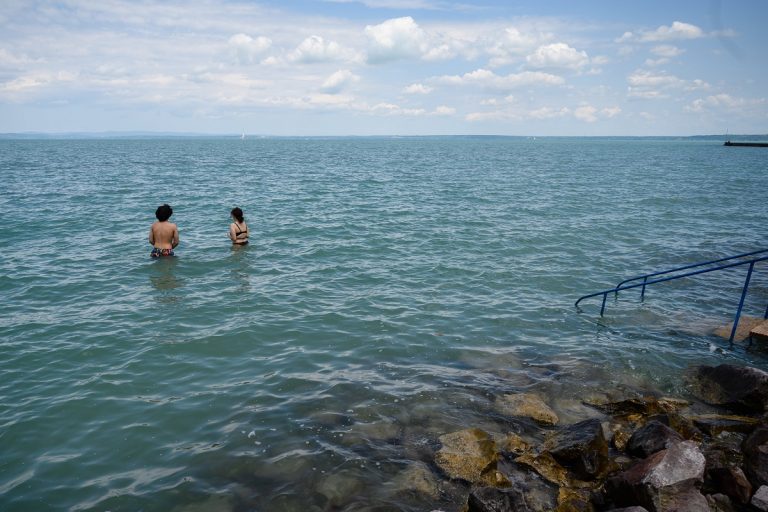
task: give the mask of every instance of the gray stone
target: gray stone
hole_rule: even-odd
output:
[[[744,459],[744,468],[753,486],[758,487],[768,485],[768,427],[759,427],[753,431],[751,435],[744,441],[743,449]]]
[[[666,505],[673,506],[682,505],[675,496],[686,495],[691,503],[700,503],[703,498],[694,486],[702,481],[705,468],[705,459],[693,441],[684,441],[656,453],[638,463],[622,473],[608,480],[606,484],[606,491],[610,499],[618,505],[632,505],[641,504],[653,512],[669,510]]]
[[[763,485],[759,488],[752,498],[751,504],[759,510],[764,512],[768,511],[768,486]]]
[[[706,496],[709,507],[710,512],[735,512],[735,508],[733,506],[729,497],[723,494],[711,494]]]
[[[606,470],[608,463],[608,445],[603,433],[601,422],[597,419],[589,419],[563,428],[548,439],[544,444],[544,448],[559,464],[568,469],[579,479],[586,480],[599,476]]]
[[[612,509],[606,512],[647,512],[649,511],[645,508],[641,506],[631,506],[629,507],[628,507]]]
[[[768,404],[768,373],[752,367],[723,364],[716,367],[702,366],[691,368],[687,373],[686,378],[693,394],[707,403],[736,409],[763,412]]]
[[[403,471],[396,476],[394,480],[395,492],[400,493],[413,493],[425,495],[436,500],[439,494],[439,488],[437,480],[425,463],[417,462],[411,464]]]
[[[338,507],[342,505],[347,501],[363,490],[363,482],[350,472],[338,472],[330,475],[320,482],[317,488],[317,492],[326,497],[330,507]]]
[[[691,486],[682,490],[670,492],[669,489],[661,493],[657,512],[704,512],[709,510],[709,505],[707,499],[695,487]]]
[[[708,467],[706,471],[705,486],[726,495],[736,502],[744,505],[749,503],[752,492],[752,486],[743,472],[742,469],[736,466],[727,466],[723,467]]]
[[[645,458],[671,445],[683,441],[679,434],[672,429],[658,421],[649,421],[633,433],[626,446],[627,453],[636,457]]]
[[[518,510],[526,511],[530,510],[525,506],[525,501],[517,490],[513,489],[507,489],[503,490],[492,487],[481,487],[473,490],[469,495],[467,509],[468,512],[514,512]]]

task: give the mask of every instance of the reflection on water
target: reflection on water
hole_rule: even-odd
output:
[[[156,300],[161,303],[176,303],[180,301],[182,297],[177,293],[173,293],[184,285],[183,280],[176,275],[176,267],[179,260],[175,257],[164,257],[158,259],[151,265],[150,282],[153,287],[158,293],[156,296]]]

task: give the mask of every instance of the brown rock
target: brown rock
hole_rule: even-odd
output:
[[[558,494],[558,505],[554,512],[593,512],[594,508],[590,500],[590,496],[587,492],[561,487]]]
[[[752,486],[746,477],[742,469],[737,466],[728,466],[724,467],[717,467],[707,468],[705,475],[705,486],[726,495],[736,502],[744,505],[748,504],[752,495]]]
[[[439,494],[439,489],[437,480],[426,464],[419,462],[411,464],[403,471],[396,476],[394,480],[395,491],[398,493],[415,493],[424,495],[434,499],[438,498]]]
[[[702,366],[691,368],[687,373],[686,378],[693,394],[709,404],[723,406],[735,409],[763,412],[768,404],[768,373],[751,367],[723,364],[716,367]]]
[[[515,488],[503,489],[499,489],[491,487],[480,487],[472,490],[468,499],[467,512],[548,512],[554,509],[554,501],[542,503],[536,501],[525,495],[523,490]]]
[[[520,394],[506,394],[498,397],[495,403],[495,408],[501,413],[509,416],[528,417],[541,424],[546,425],[556,425],[559,419],[555,412],[537,395],[530,393],[522,393]]]
[[[515,459],[516,463],[530,467],[547,480],[560,486],[572,487],[584,485],[584,483],[574,482],[569,475],[567,470],[560,465],[549,452],[545,452],[539,455],[529,453],[525,454]]]
[[[515,433],[510,433],[501,441],[500,445],[501,451],[512,453],[516,455],[520,455],[530,450],[531,445]]]
[[[439,438],[442,446],[435,456],[435,463],[451,478],[460,479],[472,482],[479,482],[484,472],[490,469],[496,464],[497,456],[495,443],[486,432],[475,428],[460,431],[444,435]]]
[[[699,441],[703,439],[703,434],[700,430],[696,428],[692,421],[686,417],[676,412],[669,412],[667,413],[659,414],[648,417],[646,421],[658,421],[669,427],[678,433],[683,439]]]
[[[544,444],[544,449],[561,465],[569,469],[579,480],[590,480],[602,474],[608,466],[608,446],[604,436],[601,424],[598,419],[590,419],[563,428],[550,437]]]
[[[735,432],[748,433],[752,431],[759,422],[757,419],[743,416],[727,415],[707,414],[703,415],[691,416],[690,418],[693,423],[698,429],[712,437],[716,436],[723,432]]]

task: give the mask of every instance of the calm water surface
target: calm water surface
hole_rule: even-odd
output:
[[[572,305],[578,296],[613,286],[625,276],[766,247],[768,151],[757,148],[725,148],[715,142],[660,140],[570,139],[349,139],[0,141],[0,294],[0,509],[5,511],[54,510],[167,511],[458,510],[462,489],[445,483],[436,499],[397,491],[404,470],[415,461],[430,462],[439,435],[473,425],[498,433],[518,428],[491,411],[494,395],[531,389],[546,396],[566,422],[578,419],[578,399],[604,389],[651,389],[684,394],[679,372],[690,364],[733,362],[768,368],[765,351],[732,349],[709,333],[734,313],[746,269],[654,286],[642,305],[632,291],[609,303],[606,318],[599,320],[599,301],[586,302],[580,314]],[[146,235],[157,205],[171,203],[182,240],[175,259],[150,260]],[[745,313],[762,316],[768,301],[768,265],[756,268]],[[244,208],[253,243],[234,249],[226,237],[231,207]]]

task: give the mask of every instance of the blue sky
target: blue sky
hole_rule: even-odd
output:
[[[193,1],[68,0],[62,1],[2,0],[0,10],[0,132],[155,131],[281,135],[407,135],[436,134],[571,135],[677,135],[768,132],[767,1],[561,1],[413,0]]]

